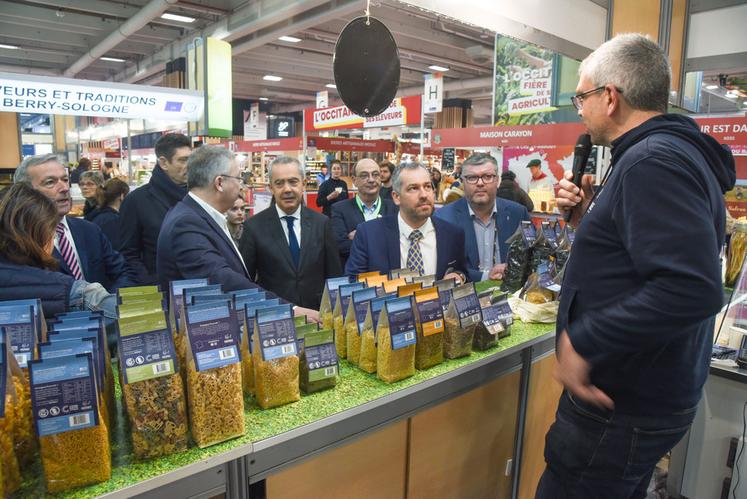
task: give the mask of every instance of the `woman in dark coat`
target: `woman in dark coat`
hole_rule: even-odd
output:
[[[98,188],[96,197],[98,208],[94,212],[90,220],[94,224],[98,225],[110,241],[114,248],[118,248],[120,243],[120,217],[119,212],[121,204],[125,197],[129,192],[129,187],[127,183],[117,178],[114,178],[107,181],[103,186]]]
[[[515,173],[509,170],[504,172],[501,176],[501,182],[497,191],[497,197],[513,201],[523,205],[527,208],[528,211],[533,211],[534,206],[532,201],[526,192],[515,181],[516,177]]]

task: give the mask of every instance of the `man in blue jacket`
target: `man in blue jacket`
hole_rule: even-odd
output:
[[[251,280],[244,261],[228,229],[225,212],[232,207],[239,194],[242,183],[239,167],[232,152],[221,146],[204,145],[197,149],[190,155],[187,166],[187,183],[189,192],[165,217],[158,239],[156,264],[158,279],[162,289],[169,289],[169,281],[203,278],[208,278],[211,284],[220,284],[225,291],[259,287]],[[318,320],[318,312],[294,306],[295,315],[308,315],[313,320]]]
[[[134,281],[127,270],[124,259],[112,246],[110,242],[98,226],[82,219],[66,216],[72,207],[68,171],[60,162],[55,154],[28,156],[18,167],[14,174],[14,183],[26,182],[52,200],[58,209],[59,221],[55,238],[53,255],[59,262],[61,272],[71,275],[76,279],[99,283],[112,293],[118,288],[134,285]]]
[[[399,268],[407,268],[423,275],[435,274],[437,279],[454,278],[458,284],[465,282],[464,247],[464,234],[461,228],[443,220],[432,218],[435,197],[429,171],[419,163],[410,163],[397,168],[393,176],[393,200],[400,208],[399,215],[380,218],[361,224],[357,228],[345,270],[347,276],[374,271],[386,273]]]
[[[588,181],[579,189],[570,182],[570,171],[560,183],[558,206],[573,210],[571,224],[578,226],[572,253],[565,269],[557,321],[557,377],[566,388],[559,402],[556,420],[547,434],[545,453],[547,467],[537,490],[537,498],[576,497],[643,498],[657,461],[683,437],[692,422],[708,372],[715,315],[723,305],[719,254],[724,242],[725,214],[723,194],[735,184],[735,169],[732,154],[712,138],[701,133],[693,119],[666,113],[670,86],[670,69],[665,52],[653,41],[639,34],[624,34],[607,41],[581,63],[577,93],[572,99],[595,144],[612,147],[610,173],[602,189],[594,194]]]
[[[508,200],[497,198],[497,190],[499,182],[499,168],[495,159],[488,154],[478,153],[466,159],[462,165],[462,179],[464,183],[464,197],[437,210],[435,216],[463,228],[465,235],[465,250],[467,273],[470,280],[475,282],[490,279],[502,279],[507,251],[506,240],[516,231],[522,220],[530,220],[529,213],[524,206]]]

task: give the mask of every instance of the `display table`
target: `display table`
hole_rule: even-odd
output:
[[[250,397],[246,399],[246,435],[205,449],[193,447],[184,452],[143,463],[134,462],[122,416],[114,436],[112,478],[104,483],[70,492],[63,497],[178,497],[191,496],[208,497],[225,492],[230,497],[247,497],[249,485],[266,480],[268,497],[292,497],[280,485],[293,485],[296,492],[321,494],[312,481],[287,480],[281,473],[297,473],[299,468],[320,462],[337,452],[351,452],[350,446],[367,457],[359,466],[348,465],[353,461],[332,460],[339,473],[315,478],[353,486],[351,479],[367,475],[379,493],[366,496],[396,497],[387,492],[386,485],[400,484],[403,498],[408,485],[413,491],[407,497],[422,496],[440,466],[447,472],[456,456],[449,453],[448,424],[457,425],[467,432],[480,431],[461,444],[464,448],[463,458],[469,460],[474,452],[488,460],[485,475],[495,477],[489,483],[506,492],[496,493],[496,497],[518,496],[522,480],[533,490],[537,477],[535,468],[525,473],[516,463],[522,459],[523,451],[530,467],[542,469],[541,446],[547,426],[552,419],[559,389],[553,390],[547,379],[555,341],[551,324],[533,325],[517,323],[512,327],[512,334],[488,352],[475,352],[469,357],[450,361],[425,371],[417,371],[414,377],[389,385],[343,361],[338,386],[334,389],[304,397],[298,402],[272,410],[260,410]],[[19,497],[39,497],[45,495],[40,467],[19,493]],[[366,442],[378,448],[382,463],[394,463],[398,476],[391,476],[372,466],[374,455]],[[499,461],[478,444],[490,436],[498,438],[489,445],[503,449]],[[533,363],[540,361],[542,377],[529,378]],[[349,488],[330,494],[327,487],[323,495],[336,498],[355,491]],[[420,457],[438,460],[425,467]],[[442,475],[444,479],[455,476],[453,471]],[[440,417],[443,424],[431,426]],[[437,414],[444,409],[451,414]]]

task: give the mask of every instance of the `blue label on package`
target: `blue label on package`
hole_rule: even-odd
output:
[[[352,293],[355,291],[360,290],[365,288],[365,284],[361,282],[360,283],[356,283],[345,285],[339,287],[339,297],[341,304],[341,308],[343,320],[346,318],[347,311],[349,306],[349,303],[352,298]]]
[[[513,315],[510,306],[507,301],[501,301],[503,302],[496,303],[482,309],[483,322],[487,327],[500,323],[505,327],[511,325],[513,322]]]
[[[94,346],[96,347],[98,354],[94,358],[95,365],[97,372],[102,374],[105,372],[106,352],[107,345],[100,329],[77,329],[57,331],[51,331],[48,335],[48,341],[53,342],[62,340],[77,339],[94,338],[95,342]]]
[[[441,303],[442,309],[445,312],[449,305],[451,298],[451,291],[452,290],[448,289],[447,290],[439,291],[439,298]]]
[[[256,315],[258,340],[261,347],[261,352],[263,360],[267,361],[293,355],[297,355],[297,346],[294,321],[293,322],[291,306],[287,304],[274,307],[261,309],[257,310]]]
[[[279,305],[279,299],[275,298],[275,299],[264,300],[247,304],[245,308],[244,318],[246,327],[248,334],[248,343],[250,354],[253,350],[253,344],[252,340],[253,336],[256,313],[258,309],[274,307]]]
[[[557,236],[554,229],[550,226],[548,222],[542,222],[542,231],[544,236],[553,248],[557,247]]]
[[[144,371],[148,370],[148,377],[159,377],[175,373],[176,356],[172,333],[168,330],[164,330],[151,331],[119,337],[118,346],[119,354],[123,369],[125,383],[135,382],[130,380],[130,376],[138,380],[144,379]]]
[[[92,357],[94,372],[96,377],[98,390],[103,392],[104,366],[104,362],[101,362],[101,353],[98,349],[98,339],[93,335],[77,337],[62,338],[52,333],[49,338],[49,342],[39,345],[40,359],[89,353]]]
[[[30,374],[33,417],[39,436],[46,436],[98,425],[98,412],[91,354],[84,354],[34,361],[30,363]]]
[[[360,335],[367,315],[370,301],[377,297],[376,292],[376,288],[364,288],[366,289],[355,291],[353,292],[353,296],[355,319],[357,324],[358,334]]]
[[[36,337],[35,329],[36,323],[33,306],[29,305],[19,305],[9,306],[5,305],[0,307],[0,326],[4,327],[6,338],[6,343],[9,344],[11,353],[13,354],[21,368],[26,368],[28,361],[32,358]]]
[[[187,321],[186,328],[192,351],[195,359],[197,371],[226,366],[240,361],[238,345],[239,341],[238,326],[235,315],[231,313],[228,305],[214,306],[210,304],[187,307],[186,312]]]
[[[416,343],[416,331],[415,318],[413,313],[411,300],[408,296],[387,301],[385,305],[389,323],[392,350],[400,349]]]
[[[396,298],[396,293],[389,293],[376,298],[371,301],[371,306],[373,326],[374,330],[376,330],[381,313],[385,303],[389,300]]]
[[[339,294],[339,287],[350,283],[352,279],[348,276],[343,277],[329,278],[326,282],[326,286],[329,293],[330,300],[331,304],[331,309],[334,310]]]
[[[41,342],[42,328],[42,313],[41,306],[42,308],[41,300],[37,299],[23,299],[17,300],[5,301],[0,304],[0,308],[8,306],[31,306],[33,309],[33,313],[35,320],[35,328],[37,336],[37,342]]]
[[[480,321],[481,319],[481,310],[478,298],[474,291],[473,287],[471,291],[464,293],[464,290],[460,290],[455,294],[452,292],[454,303],[461,327],[464,328]]]
[[[309,371],[320,369],[325,369],[325,370],[338,364],[338,358],[335,345],[330,343],[312,346],[305,349],[306,362]],[[330,371],[330,375],[334,375],[335,371]]]
[[[416,302],[416,306],[421,323],[426,323],[441,320],[443,319],[443,309],[439,298],[422,302]]]

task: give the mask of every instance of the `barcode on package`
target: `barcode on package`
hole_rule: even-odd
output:
[[[295,352],[293,344],[289,344],[281,347],[281,351],[283,355],[287,355],[292,354]]]
[[[437,320],[433,322],[433,324],[435,329],[439,329],[443,327],[443,321],[441,320]]]
[[[325,376],[333,376],[335,375],[337,371],[337,367],[335,366],[330,366],[332,367],[327,367],[324,372],[325,374]]]
[[[170,370],[170,363],[168,362],[161,362],[153,365],[153,373],[157,375],[162,373],[169,372]]]
[[[407,332],[409,333],[405,333],[404,336],[405,341],[411,341],[414,339],[415,335],[415,333],[413,332]]]
[[[225,360],[233,358],[235,356],[235,352],[233,348],[224,348],[226,349],[222,349],[218,352],[220,360]]]
[[[70,427],[74,427],[86,425],[90,424],[90,416],[87,412],[86,414],[82,414],[74,415],[69,418],[69,423]]]

